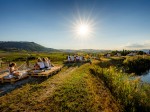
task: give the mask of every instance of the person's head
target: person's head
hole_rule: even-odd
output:
[[[12,63],[11,64],[10,62],[9,67],[12,67]]]
[[[46,58],[41,59],[45,62],[46,60]]]
[[[37,59],[38,62],[42,62],[42,59],[40,58]]]
[[[9,64],[9,67],[13,67],[16,66],[16,63],[12,62],[13,63]]]
[[[45,60],[49,61],[51,60],[47,57],[45,57]]]

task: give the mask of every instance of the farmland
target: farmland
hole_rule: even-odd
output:
[[[14,111],[57,111],[55,112],[62,111],[87,111],[91,112],[108,111],[108,112],[113,111],[117,112],[122,111],[143,111],[147,112],[150,108],[150,97],[149,93],[150,88],[149,84],[142,83],[139,77],[133,79],[132,76],[138,76],[134,70],[134,69],[129,66],[134,63],[134,66],[138,66],[142,63],[149,63],[149,56],[136,56],[128,57],[130,56],[124,57],[112,57],[108,58],[101,56],[96,59],[98,60],[92,59],[92,64],[88,63],[72,63],[64,64],[63,62],[66,58],[68,54],[66,53],[29,53],[30,55],[25,54],[21,53],[12,53],[13,57],[8,53],[0,52],[6,61],[6,57],[10,61],[14,61],[18,63],[18,64],[24,62],[27,56],[30,56],[30,62],[34,63],[37,57],[50,57],[51,61],[56,65],[62,65],[63,67],[59,73],[49,77],[48,79],[37,79],[41,81],[33,80],[13,89],[13,90],[8,92],[4,95],[0,97],[0,111],[7,111],[9,110]],[[88,54],[82,54],[86,56]],[[142,70],[144,68],[139,68]]]

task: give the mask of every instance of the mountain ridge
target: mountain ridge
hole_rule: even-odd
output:
[[[22,41],[0,41],[0,50],[9,51],[18,51],[23,50],[28,51],[32,51],[47,52],[51,52],[60,51],[52,48],[48,48],[34,42]]]

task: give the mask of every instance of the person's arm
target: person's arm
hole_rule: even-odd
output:
[[[8,68],[10,69],[10,73],[12,74],[17,70],[13,67]]]
[[[14,71],[17,71],[19,69],[15,67],[14,66]]]
[[[10,74],[14,73],[13,72],[12,67],[10,67],[9,70]]]

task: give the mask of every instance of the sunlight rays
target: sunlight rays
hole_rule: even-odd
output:
[[[89,15],[86,15],[82,14],[82,17],[79,11],[76,12],[78,12],[76,16],[74,15],[75,16],[71,22],[71,31],[76,39],[82,40],[86,40],[92,37],[93,37],[93,36],[95,32],[94,33],[95,28],[95,24],[96,24],[94,20],[93,18],[92,20],[92,16],[91,12]]]

